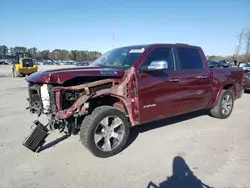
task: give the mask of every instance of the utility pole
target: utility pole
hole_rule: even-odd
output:
[[[115,28],[114,19],[113,21],[113,32],[112,36],[113,48],[114,49],[115,35]]]

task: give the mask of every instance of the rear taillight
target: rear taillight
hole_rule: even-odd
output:
[[[245,72],[243,70],[242,75],[242,82],[241,82],[243,85],[245,77]]]

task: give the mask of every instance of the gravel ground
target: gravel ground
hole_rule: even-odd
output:
[[[81,145],[78,135],[65,139],[53,146],[47,145],[44,150],[39,153],[33,153],[21,145],[25,136],[29,135],[31,123],[35,118],[26,109],[27,85],[23,78],[0,78],[0,188],[43,188],[47,187],[54,188],[73,188],[80,187],[85,188],[113,187],[118,188],[122,187],[137,188],[178,188],[179,183],[188,187],[196,188],[201,187],[201,182],[211,187],[226,188],[247,188],[250,184],[250,115],[249,110],[250,94],[244,94],[242,98],[236,101],[234,111],[230,118],[223,120],[214,119],[203,113],[194,113],[136,127],[132,129],[130,144],[123,152],[111,158],[103,159],[94,157]],[[63,136],[55,133],[49,136],[46,144]],[[187,166],[192,173],[181,181],[176,179],[186,173]],[[191,182],[196,182],[196,185],[191,186]]]

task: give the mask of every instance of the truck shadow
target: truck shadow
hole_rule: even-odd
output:
[[[40,148],[39,149],[37,152],[38,153],[42,152],[42,151],[50,148],[54,146],[63,141],[69,137],[69,135],[64,135],[60,137],[55,140],[52,141],[44,145]]]
[[[135,140],[138,136],[141,132],[142,133],[155,129],[167,126],[188,120],[202,116],[207,115],[209,115],[208,114],[207,110],[200,110],[198,111],[192,112],[187,114],[181,115],[176,116],[165,119],[160,120],[153,122],[148,123],[132,127],[130,131],[130,134],[129,139],[125,148],[129,147]]]
[[[199,179],[198,179],[190,169],[183,158],[179,156],[176,156],[173,161],[172,170],[172,176],[168,177],[167,178],[167,179],[159,184],[159,186],[158,186],[154,183],[151,180],[149,183],[147,187],[148,188],[213,188],[205,184]]]
[[[244,94],[250,94],[250,90],[246,90],[245,89]]]
[[[199,110],[201,111],[197,111],[190,113],[182,115],[176,116],[169,118],[161,120],[136,126],[131,128],[130,133],[130,135],[127,143],[124,149],[125,149],[131,145],[133,143],[140,133],[146,132],[154,129],[159,128],[170,125],[188,120],[199,117],[204,115],[208,115],[207,111],[205,110]],[[67,135],[63,135],[55,140],[48,143],[42,146],[37,152],[38,153],[57,145],[59,143],[65,140],[70,136]]]

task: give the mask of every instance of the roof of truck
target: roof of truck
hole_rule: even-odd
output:
[[[168,46],[183,47],[187,47],[200,48],[199,46],[191,45],[184,43],[153,43],[149,44],[145,44],[137,45],[124,46],[116,48],[116,49],[123,48],[144,48],[153,47]]]

